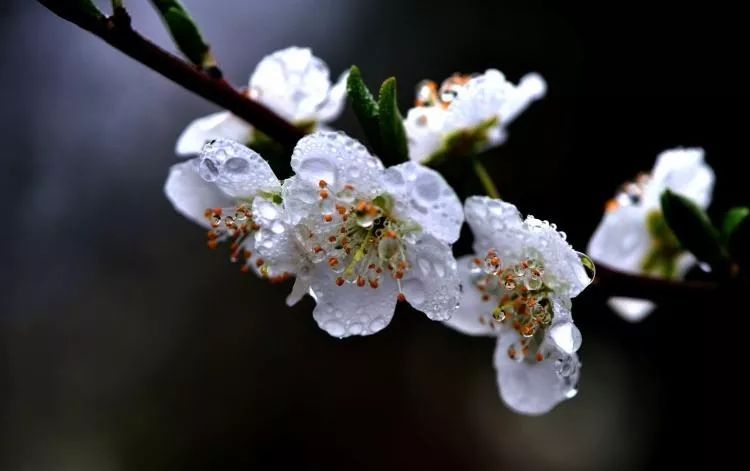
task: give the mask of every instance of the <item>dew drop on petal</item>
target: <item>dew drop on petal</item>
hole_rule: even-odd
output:
[[[407,300],[411,303],[416,304],[420,304],[424,302],[425,298],[425,288],[423,283],[420,279],[414,278],[409,278],[403,282],[402,287],[402,291]]]
[[[339,337],[339,338],[343,337],[346,332],[343,323],[337,320],[329,320],[323,324],[324,330],[334,337]]]
[[[577,252],[577,256],[578,255],[585,270],[588,280],[587,284],[590,284],[593,280],[596,274],[596,270],[595,265],[592,259],[586,254],[581,252]]]
[[[570,355],[579,349],[582,342],[582,337],[580,331],[572,322],[565,321],[556,324],[551,327],[548,335],[556,346],[564,353]]]
[[[336,170],[333,163],[329,159],[312,157],[302,161],[298,173],[305,176],[306,179],[315,182],[324,181],[329,185],[336,185]]]

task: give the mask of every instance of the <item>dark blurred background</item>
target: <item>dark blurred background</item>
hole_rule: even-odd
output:
[[[638,325],[627,324],[606,308],[601,293],[592,288],[575,300],[574,314],[584,335],[580,395],[541,418],[514,415],[498,399],[492,365],[493,340],[465,337],[404,308],[388,328],[374,337],[334,340],[318,329],[312,319],[310,299],[290,310],[283,303],[288,286],[272,286],[239,273],[224,253],[204,250],[204,232],[174,212],[161,192],[178,134],[190,120],[216,109],[28,0],[0,2],[0,135],[3,141],[0,195],[5,203],[0,265],[0,470],[241,469],[290,466],[300,469],[354,468],[569,469],[653,469],[699,463],[703,456],[707,392],[721,384],[706,365],[723,355],[708,321],[714,306],[686,305],[677,299]],[[673,146],[703,146],[718,178],[711,215],[750,200],[744,177],[747,125],[747,34],[739,15],[686,6],[662,11],[636,5],[584,8],[570,3],[366,0],[350,1],[185,1],[210,41],[230,81],[242,85],[263,55],[290,45],[311,46],[336,75],[355,62],[373,86],[389,75],[398,75],[404,109],[418,80],[497,67],[515,80],[528,71],[538,70],[549,82],[549,95],[512,124],[509,142],[486,158],[503,194],[523,211],[556,222],[582,250],[602,214],[603,204],[620,182],[650,168],[657,153]],[[126,1],[138,30],[170,49],[169,39],[146,1]],[[349,110],[338,124],[349,133],[360,135]]]

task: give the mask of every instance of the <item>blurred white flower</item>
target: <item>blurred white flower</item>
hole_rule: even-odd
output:
[[[280,203],[281,184],[265,160],[255,152],[233,141],[218,139],[205,144],[200,156],[172,166],[165,185],[165,193],[176,210],[188,218],[208,229],[208,247],[215,248],[220,242],[231,241],[231,257],[233,261],[244,260],[242,271],[255,270],[259,275],[275,280],[282,280],[293,274],[285,271],[285,267],[266,264],[256,251],[256,241],[266,231],[279,231],[282,223],[282,207]]]
[[[346,97],[346,81],[349,73],[345,71],[334,85],[330,81],[328,68],[322,60],[313,55],[309,48],[290,47],[265,56],[257,66],[249,81],[248,96],[266,106],[295,125],[308,129],[315,129],[319,124],[331,122],[338,117],[343,109]],[[176,149],[177,155],[193,155],[200,152],[205,142],[219,138],[230,139],[245,144],[251,143],[254,139],[253,128],[244,121],[228,112],[219,112],[198,119],[189,124],[177,140]]]
[[[581,345],[581,335],[571,316],[571,300],[591,282],[591,276],[587,270],[588,258],[574,250],[566,241],[565,234],[557,231],[556,226],[529,216],[524,221],[514,205],[486,197],[470,197],[465,203],[465,217],[475,237],[474,250],[478,256],[466,256],[458,259],[458,270],[462,285],[461,306],[446,324],[466,334],[498,336],[494,360],[500,394],[504,402],[513,410],[524,414],[535,415],[547,412],[560,402],[575,395],[580,366],[576,352]]]
[[[416,107],[410,109],[404,122],[408,138],[410,159],[417,162],[428,162],[456,146],[469,152],[477,152],[502,144],[507,137],[505,127],[534,101],[543,97],[546,91],[546,82],[536,73],[526,74],[516,86],[505,79],[504,75],[498,70],[490,69],[483,74],[474,76],[455,75],[445,80],[439,88],[435,82],[425,81],[420,84],[417,91]]]
[[[679,244],[665,222],[660,209],[660,196],[667,189],[686,197],[705,209],[710,203],[715,177],[712,169],[704,161],[704,151],[698,148],[668,150],[659,155],[651,174],[640,174],[635,181],[626,183],[615,197],[607,203],[604,217],[589,242],[588,253],[598,262],[615,269],[629,273],[675,279],[681,278],[696,261],[692,255],[680,249]],[[655,306],[652,302],[639,299],[614,297],[609,300],[609,305],[624,318],[631,321],[639,321],[649,314]]]

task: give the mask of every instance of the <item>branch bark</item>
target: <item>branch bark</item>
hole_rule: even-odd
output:
[[[69,6],[69,2],[57,0],[37,0],[44,6],[62,18],[97,36],[113,47],[181,86],[227,110],[251,124],[259,130],[290,149],[305,133],[279,116],[268,108],[241,93],[220,77],[211,76],[176,56],[162,49],[132,29],[128,15],[122,8],[111,17],[98,17]]]

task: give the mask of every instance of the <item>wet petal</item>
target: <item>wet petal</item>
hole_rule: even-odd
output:
[[[324,123],[332,121],[339,117],[345,106],[347,94],[347,82],[350,71],[346,71],[341,74],[335,85],[330,89],[328,97],[318,110],[316,114],[317,121]]]
[[[442,145],[443,133],[443,129],[446,113],[445,109],[439,106],[423,106],[410,109],[404,122],[404,126],[407,134],[410,160],[417,162],[423,162],[438,151]]]
[[[164,190],[167,197],[177,211],[193,221],[209,229],[210,225],[205,216],[206,209],[211,208],[232,206],[234,201],[217,188],[215,184],[206,181],[199,176],[196,170],[198,159],[193,159],[171,166]]]
[[[508,353],[509,348],[519,342],[519,336],[515,331],[507,330],[500,336],[494,355],[494,361],[501,398],[510,408],[519,413],[529,415],[539,415],[547,412],[564,400],[575,396],[580,370],[580,363],[576,354],[569,355],[553,349],[550,356],[541,361],[529,360],[513,360]]]
[[[290,47],[268,55],[258,64],[249,82],[251,96],[264,104],[285,118],[294,122],[300,122],[316,119],[316,114],[321,105],[327,99],[330,87],[329,70],[323,61],[313,55],[310,49],[306,48]]]
[[[425,313],[430,319],[443,321],[449,319],[455,311],[460,300],[460,284],[455,260],[450,246],[429,235],[424,235],[415,243],[408,246],[407,251],[407,257],[410,267],[402,281],[402,292],[411,306]]]
[[[380,331],[390,323],[394,313],[398,291],[395,282],[389,277],[383,277],[378,288],[374,289],[367,285],[361,288],[352,283],[346,283],[338,287],[334,279],[338,276],[330,270],[324,263],[315,267],[312,274],[311,289],[317,301],[313,316],[318,325],[332,336],[340,338],[356,335],[370,335]]]
[[[266,161],[254,151],[236,142],[223,139],[217,139],[206,144],[201,153],[198,169],[199,175],[206,181],[213,182],[228,195],[237,198],[250,198],[261,193],[280,193],[281,186],[279,181]]]
[[[468,81],[465,86],[459,88],[457,96],[450,104],[446,118],[444,132],[449,133],[457,130],[473,128],[492,118],[499,118],[499,112],[505,101],[509,98],[513,86],[508,82],[500,71],[491,69],[482,74],[477,76]]]
[[[453,243],[458,239],[463,221],[463,210],[459,199],[451,187],[438,172],[410,161],[388,168],[384,174],[383,179],[385,190],[395,198],[395,210],[401,217],[417,222],[425,233],[432,235],[441,241],[448,243]]]
[[[252,127],[244,121],[228,112],[219,112],[197,119],[189,124],[179,137],[177,141],[175,152],[179,155],[194,155],[200,153],[205,143],[211,140],[220,138],[232,140],[242,143],[247,143],[251,135]]]
[[[704,162],[704,151],[700,148],[679,148],[666,151],[659,155],[652,173],[651,180],[646,188],[644,196],[644,204],[650,207],[658,207],[661,194],[667,189],[680,194],[696,202],[699,206],[706,208],[710,202],[715,179],[715,175],[711,167]]]
[[[296,274],[303,258],[291,233],[290,228],[286,225],[282,206],[259,196],[253,200],[252,207],[253,219],[260,227],[254,235],[255,249],[258,259],[262,260],[266,275],[272,278],[287,275],[292,275]]]
[[[316,187],[321,180],[326,182],[333,191],[338,191],[348,184],[354,186],[358,194],[364,197],[372,198],[381,191],[380,178],[383,170],[383,166],[379,159],[371,155],[362,144],[343,133],[319,131],[302,138],[297,144],[291,158],[291,166],[299,178]]]
[[[595,231],[588,245],[587,252],[595,261],[600,262],[612,268],[629,273],[638,274],[642,272],[643,260],[650,248],[652,243],[646,224],[647,215],[646,209],[640,206],[624,206],[606,214]]]
[[[443,322],[448,326],[468,335],[478,335],[497,336],[500,325],[493,322],[491,313],[495,306],[490,300],[484,300],[481,293],[475,285],[472,272],[474,256],[469,255],[461,257],[457,260],[457,271],[461,286],[461,299],[457,309],[447,321]]]

